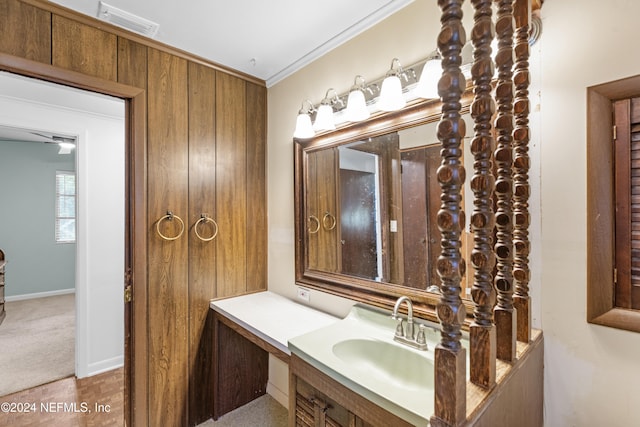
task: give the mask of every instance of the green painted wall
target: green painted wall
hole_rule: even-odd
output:
[[[37,293],[56,291],[75,288],[75,258],[76,244],[61,244],[55,242],[54,226],[55,210],[55,175],[57,170],[75,171],[75,153],[58,155],[58,145],[29,142],[12,142],[0,141],[0,229],[0,249],[4,250],[7,261],[5,295],[9,297]]]

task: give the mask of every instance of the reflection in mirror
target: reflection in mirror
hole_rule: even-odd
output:
[[[366,142],[357,144],[339,147],[340,234],[341,270],[343,274],[353,275],[379,281],[384,278],[384,270],[381,263],[383,258],[377,254],[383,254],[381,222],[382,210],[380,206],[380,173],[378,169],[379,155],[361,150],[367,146]]]
[[[436,122],[369,138],[307,152],[304,178],[306,225],[306,269],[337,274],[434,292],[438,291],[440,284],[436,264],[440,251],[440,233],[436,223],[436,216],[441,204],[441,190],[436,178],[436,172],[440,164],[440,145],[436,135]],[[470,254],[472,239],[464,232],[462,238],[462,256],[467,259]],[[465,149],[463,156],[467,170],[472,170],[473,157],[464,143]],[[467,296],[472,282],[463,279],[463,297]],[[467,212],[472,212],[472,200],[462,207]],[[474,273],[467,271],[466,277],[471,281]],[[473,195],[468,188],[463,193]]]

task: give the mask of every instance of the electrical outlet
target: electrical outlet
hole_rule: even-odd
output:
[[[310,300],[310,290],[304,288],[298,287],[297,290],[297,295],[298,299],[300,299],[306,302],[309,302]]]

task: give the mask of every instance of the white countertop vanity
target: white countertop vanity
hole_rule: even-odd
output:
[[[340,319],[310,307],[297,303],[278,294],[268,291],[224,299],[213,300],[210,305],[213,310],[233,321],[258,337],[285,353],[289,355],[288,340],[336,322]]]
[[[267,353],[271,353],[290,365],[290,412],[292,418],[304,418],[311,424],[315,424],[320,416],[340,425],[351,417],[373,424],[382,418],[409,425],[427,425],[433,398],[433,348],[440,337],[432,324],[426,333],[429,350],[419,351],[394,341],[395,322],[386,311],[362,304],[355,305],[347,317],[341,319],[295,302],[272,292],[261,292],[242,296],[211,301],[217,324],[216,329],[220,334],[221,323]],[[225,376],[227,372],[240,369],[236,364],[243,357],[229,356],[228,360],[236,368],[230,368],[224,364],[215,368],[217,375]],[[215,360],[218,364],[229,349],[228,345],[221,346],[217,339]],[[263,365],[263,361],[251,364],[252,368]],[[305,425],[305,420],[298,419],[296,423]],[[235,340],[230,334],[227,339]]]
[[[392,319],[391,312],[360,303],[356,304],[343,320],[271,292],[260,292],[247,295],[211,301],[213,317],[214,419],[266,393],[269,354],[276,356],[289,365],[289,426],[339,425],[384,426],[428,426],[434,410],[434,349],[440,341],[438,324],[416,319],[416,330],[422,324],[428,350],[419,350],[397,341],[394,336],[399,319]],[[497,420],[507,421],[514,418],[505,418],[510,412],[504,409],[530,398],[532,414],[538,409],[539,399],[526,393],[524,385],[536,384],[537,373],[542,369],[542,335],[536,332],[533,346],[519,345],[518,355],[523,368],[511,371],[509,364],[498,361],[498,387],[504,392],[493,393],[491,399],[479,389],[469,388],[468,418],[474,426],[496,425]],[[517,418],[527,425],[536,425],[536,417],[524,412]],[[468,336],[465,332],[462,343],[467,350],[467,381],[469,368]]]

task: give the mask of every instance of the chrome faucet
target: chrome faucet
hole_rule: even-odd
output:
[[[405,296],[400,296],[396,302],[391,317],[398,321],[394,337],[394,340],[401,343],[420,350],[427,350],[427,345],[425,335],[426,326],[421,324],[419,326],[419,330],[417,336],[415,335],[413,316],[413,306],[409,297]],[[404,319],[398,315],[398,310],[403,302],[407,302],[408,311],[407,324],[406,329],[403,325]]]

